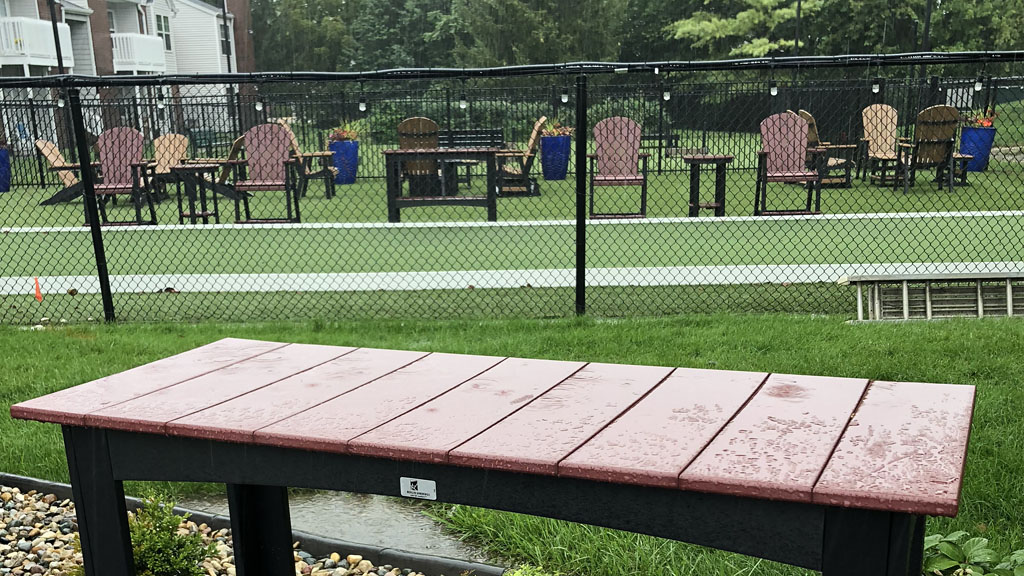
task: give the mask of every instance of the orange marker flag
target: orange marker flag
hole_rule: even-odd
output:
[[[43,299],[38,278],[39,277],[35,277],[34,281],[35,287],[35,298],[38,302],[42,302]]]

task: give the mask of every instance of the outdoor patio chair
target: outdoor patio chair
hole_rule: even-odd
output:
[[[68,164],[56,144],[46,140],[35,140],[35,146],[48,164],[49,170],[56,173],[61,182],[62,188],[55,194],[40,203],[40,205],[53,205],[74,200],[83,194],[82,184],[75,172],[79,170],[79,166]]]
[[[534,125],[525,150],[509,150],[498,153],[497,157],[499,168],[497,176],[498,194],[504,196],[540,196],[539,188],[536,178],[530,176],[531,169],[534,162],[542,128],[548,119],[542,115]]]
[[[835,186],[849,188],[852,184],[852,174],[853,162],[849,158],[838,156],[851,154],[856,151],[857,145],[837,144],[820,140],[817,124],[815,119],[811,113],[802,109],[796,113],[808,123],[808,148],[813,149],[822,148],[825,152],[824,168],[825,172],[822,178],[822,186]],[[815,154],[809,152],[806,157],[806,164],[807,168],[814,168]]]
[[[647,205],[647,187],[648,161],[650,154],[640,152],[642,141],[642,133],[641,126],[631,119],[624,117],[610,117],[598,122],[593,130],[596,153],[587,155],[590,161],[589,214],[591,218],[615,218],[646,217]],[[626,213],[620,212],[595,212],[595,187],[621,187],[623,186],[639,186],[641,190],[639,211]]]
[[[858,168],[858,176],[867,175],[871,181],[886,184],[895,178],[895,166],[897,161],[896,148],[898,140],[898,112],[892,106],[885,104],[876,104],[866,107],[862,112],[863,136],[862,140],[863,152],[861,164]]]
[[[401,177],[409,181],[409,196],[448,196],[448,190],[454,190],[454,170],[445,170],[445,178],[441,177],[438,160],[413,160],[401,162]],[[403,120],[398,126],[399,149],[435,149],[439,147],[439,125],[431,119],[423,117],[414,117]]]
[[[160,136],[153,140],[154,160],[148,167],[149,173],[149,183],[153,187],[159,201],[166,197],[166,184],[175,177],[171,172],[171,168],[184,162],[188,157],[189,140],[185,135],[171,133]]]
[[[901,142],[898,146],[897,172],[892,185],[896,190],[902,182],[905,195],[909,192],[909,188],[915,184],[917,172],[923,169],[936,169],[936,179],[939,189],[946,185],[951,193],[953,189],[954,168],[953,161],[956,133],[960,122],[960,115],[956,108],[946,105],[937,105],[924,109],[918,114],[915,126],[913,142]]]
[[[310,180],[323,179],[325,187],[325,198],[329,199],[334,197],[335,193],[334,179],[339,172],[332,164],[333,154],[329,151],[322,151],[310,153],[304,153],[297,137],[285,119],[278,119],[277,122],[286,129],[289,136],[292,156],[298,161],[295,165],[298,190],[301,197],[305,197]],[[314,161],[319,160],[319,167],[314,167]]]
[[[825,149],[808,147],[808,122],[796,114],[786,112],[772,115],[761,121],[760,128],[762,149],[758,153],[758,164],[754,210],[754,215],[820,214],[821,186]],[[807,189],[805,207],[797,209],[767,209],[767,188],[769,183],[803,184]],[[807,167],[807,155],[812,155],[812,168]]]
[[[94,187],[102,225],[156,224],[156,213],[150,186],[146,180],[145,169],[149,162],[143,161],[144,137],[139,130],[129,127],[117,127],[106,130],[98,136],[97,145],[102,181],[96,183]],[[136,214],[135,220],[109,221],[107,213],[107,203],[121,195],[129,195]],[[144,202],[148,205],[150,216],[148,222],[142,219],[142,206]]]
[[[287,130],[278,123],[268,123],[254,126],[244,133],[243,139],[246,159],[230,159],[225,163],[234,169],[234,181],[232,186],[237,194],[235,201],[235,211],[236,221],[247,223],[269,223],[300,222],[299,197],[296,190],[294,169],[297,162],[291,155],[291,140]],[[286,215],[282,218],[252,218],[250,199],[254,192],[284,191],[286,204]],[[239,209],[244,208],[244,219]]]

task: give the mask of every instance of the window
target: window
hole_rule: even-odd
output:
[[[163,40],[165,49],[167,51],[171,51],[172,49],[170,30],[169,17],[165,15],[157,15],[156,16],[156,34]]]
[[[221,50],[223,55],[228,56],[230,55],[230,45],[229,40],[226,36],[227,28],[223,23],[223,19],[218,19],[218,32],[221,45]]]
[[[107,10],[108,25],[110,34],[116,33],[116,26],[115,22],[114,13],[112,10]]]

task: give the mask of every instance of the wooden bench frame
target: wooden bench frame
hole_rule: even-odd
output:
[[[167,436],[64,426],[63,431],[88,576],[133,576],[131,546],[123,488],[123,481],[169,481],[226,483],[238,576],[277,576],[294,571],[287,487],[336,490],[401,497],[400,478],[429,479],[437,483],[437,501],[516,512],[631,531],[730,551],[820,571],[826,576],[918,576],[921,570],[925,516],[656,488],[445,465],[411,462]],[[102,569],[88,559],[102,559]]]

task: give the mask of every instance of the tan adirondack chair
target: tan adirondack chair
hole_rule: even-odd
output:
[[[497,177],[499,194],[505,196],[536,196],[540,195],[538,183],[530,174],[543,127],[547,120],[546,116],[541,116],[534,125],[525,150],[510,150],[501,152],[497,154],[499,169]]]
[[[46,140],[35,140],[35,146],[48,164],[50,171],[56,173],[61,182],[62,188],[49,198],[41,202],[40,205],[53,205],[73,200],[83,194],[82,184],[75,173],[81,168],[77,165],[68,164],[56,144]]]
[[[856,145],[850,145],[834,144],[820,139],[816,120],[810,112],[802,109],[796,113],[808,123],[808,148],[813,149],[823,149],[825,154],[825,172],[822,177],[822,186],[835,186],[849,188],[852,184],[852,172],[853,162],[847,158],[839,156],[845,154],[853,154],[857,147]],[[806,159],[808,168],[813,168],[816,160],[816,154],[808,153]]]
[[[857,169],[870,176],[871,181],[886,184],[895,178],[895,167],[897,160],[896,148],[899,140],[898,133],[898,112],[892,106],[885,104],[875,104],[867,107],[862,111],[863,138],[862,143],[864,150],[862,166]]]
[[[448,186],[446,180],[440,177],[439,164],[437,160],[413,160],[402,162],[401,171],[403,177],[409,181],[409,196],[436,196],[439,188],[441,196],[445,196]],[[403,120],[397,127],[399,139],[399,149],[435,149],[439,147],[439,126],[435,121],[424,117],[414,117]]]
[[[923,169],[936,169],[936,179],[940,189],[946,184],[952,193],[954,172],[953,160],[956,134],[960,121],[960,115],[956,108],[946,105],[937,105],[924,109],[919,113],[916,121],[913,142],[899,142],[896,176],[893,185],[896,190],[902,182],[905,195],[915,183],[917,172]]]

